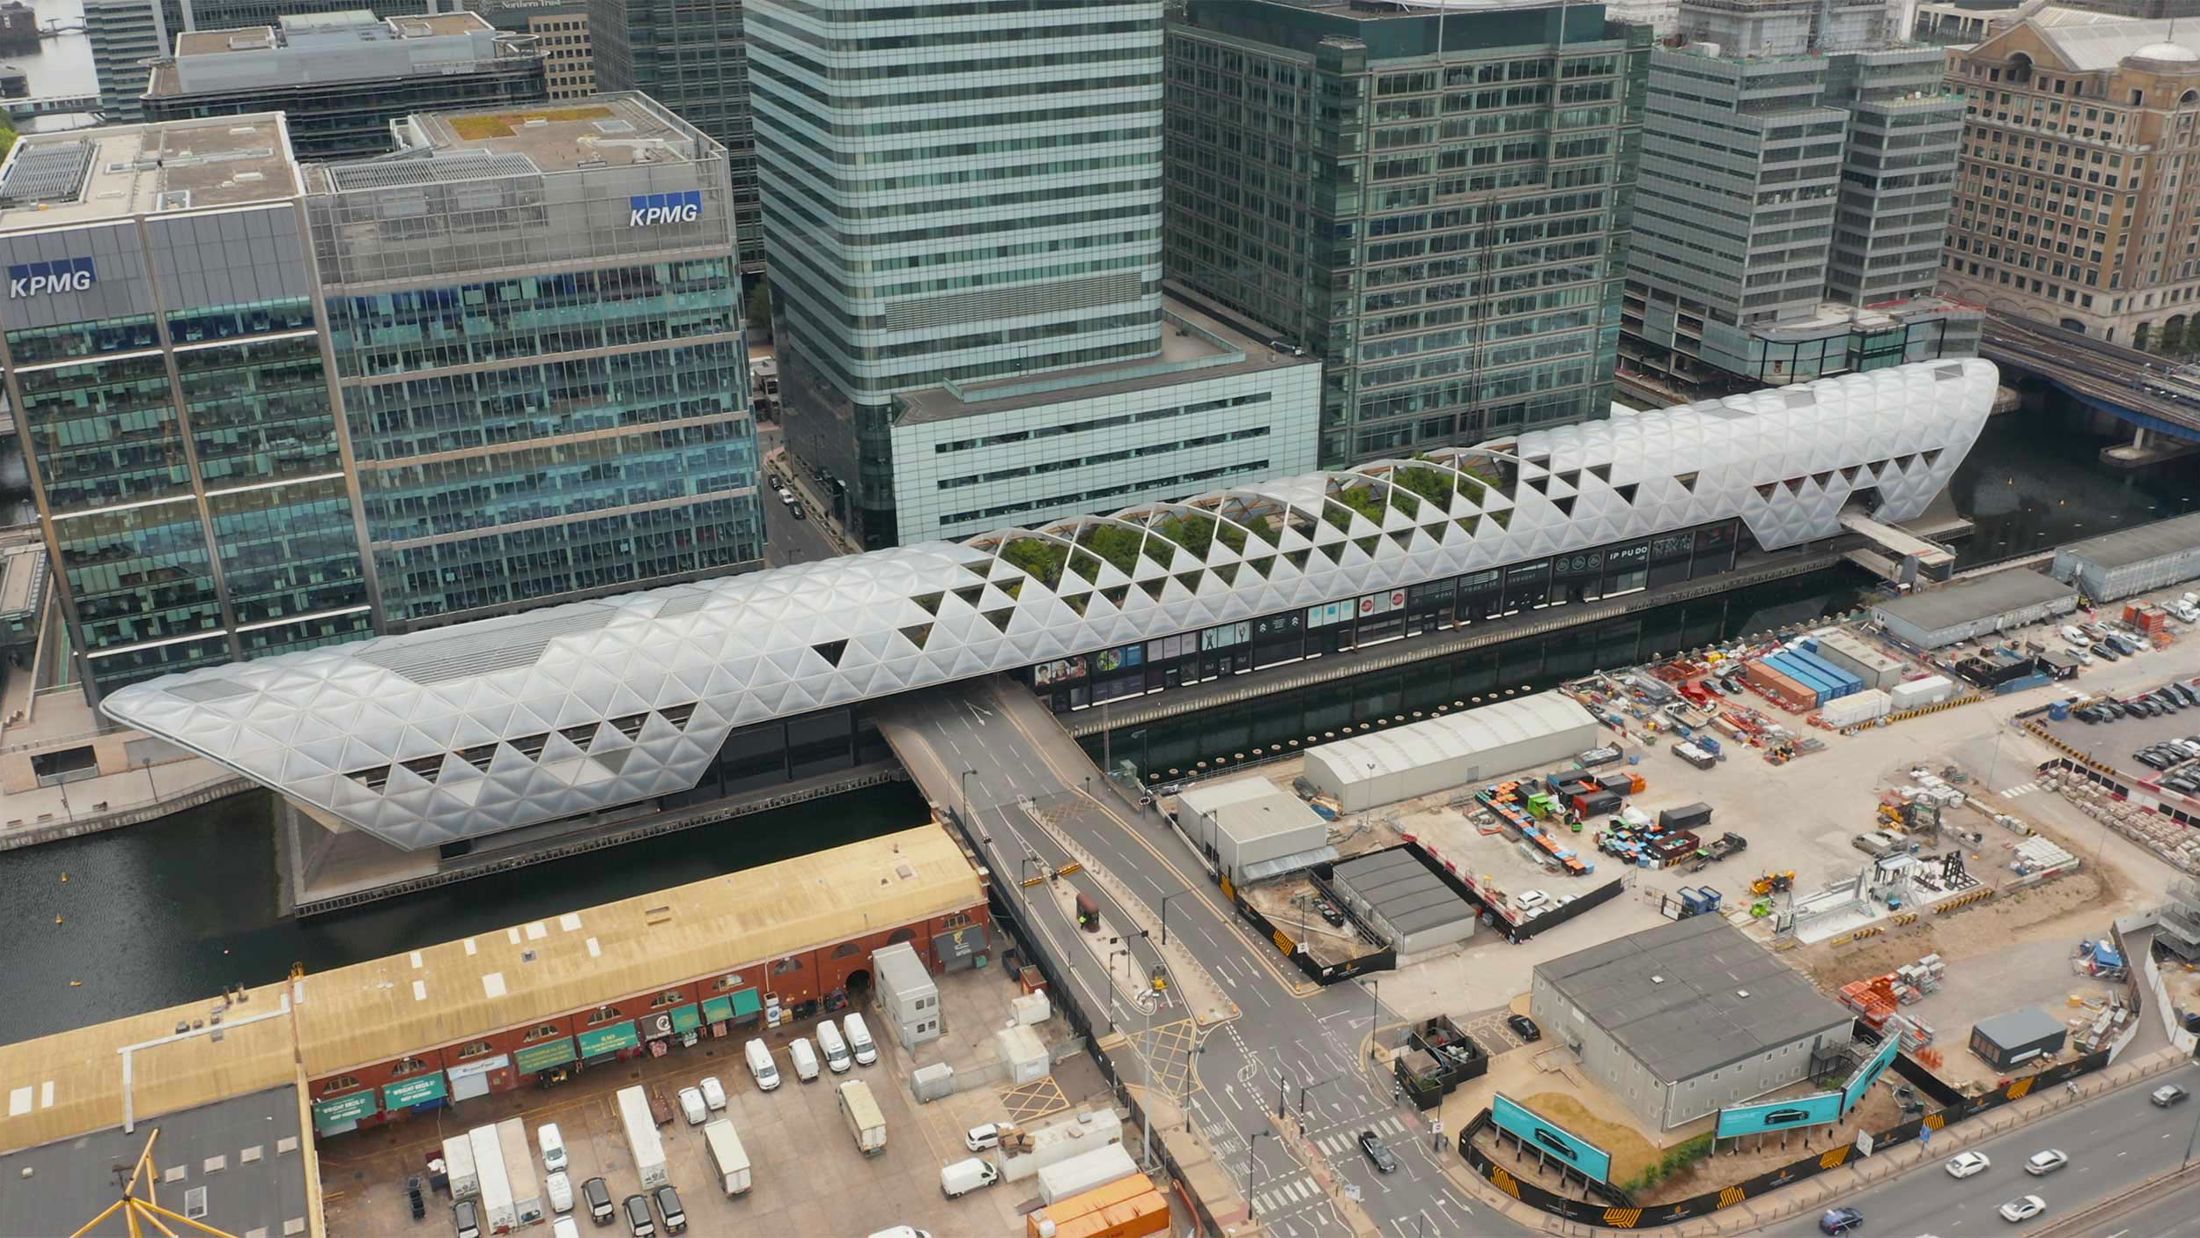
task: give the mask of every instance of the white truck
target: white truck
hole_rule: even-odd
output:
[[[1101,1147],[1043,1168],[1037,1174],[1042,1204],[1050,1205],[1069,1197],[1128,1177],[1137,1171],[1137,1166],[1127,1151],[1120,1144]]]
[[[631,1086],[618,1091],[616,1099],[641,1185],[645,1191],[669,1184],[669,1174],[662,1142],[646,1095],[640,1086]]]
[[[496,1128],[517,1225],[526,1226],[540,1222],[546,1213],[539,1178],[535,1165],[534,1152],[524,1120],[514,1117],[499,1122]]]
[[[883,1116],[866,1084],[861,1081],[847,1081],[838,1086],[838,1103],[859,1150],[867,1156],[882,1155],[887,1149],[887,1135]]]
[[[732,1122],[722,1117],[705,1125],[703,1133],[725,1194],[730,1198],[747,1192],[752,1184],[751,1163]]]
[[[991,1162],[977,1156],[945,1164],[941,1171],[941,1187],[944,1195],[950,1199],[957,1198],[974,1190],[992,1185],[1000,1180],[1000,1170]]]
[[[468,1135],[478,1179],[482,1222],[485,1232],[492,1234],[510,1233],[517,1228],[516,1212],[497,1129],[494,1125],[472,1128]]]
[[[480,1189],[470,1139],[467,1134],[461,1133],[443,1141],[443,1157],[451,1195],[454,1200],[478,1196]]]

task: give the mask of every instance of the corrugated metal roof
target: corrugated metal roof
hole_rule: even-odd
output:
[[[2074,596],[2076,589],[2030,569],[2012,569],[1942,588],[1933,589],[1872,606],[1876,614],[1897,619],[1923,631],[1935,631],[2014,611],[2061,597]]]
[[[2130,528],[2069,544],[2062,548],[2062,554],[2104,569],[2115,569],[2200,547],[2200,512]]]
[[[1571,698],[1553,691],[1440,717],[1383,732],[1331,742],[1308,750],[1309,755],[1321,754],[1329,768],[1356,780],[1378,778],[1583,727],[1596,727],[1596,718]]]
[[[2048,9],[2030,20],[2046,43],[2055,50],[2067,67],[2080,70],[2102,70],[2115,68],[2121,61],[2146,47],[2175,41],[2175,22],[2164,20],[2084,20],[2085,15],[2062,9]],[[2187,23],[2187,39],[2194,35],[2191,23]]]

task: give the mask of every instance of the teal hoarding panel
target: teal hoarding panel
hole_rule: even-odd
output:
[[[1842,1112],[1844,1116],[1859,1104],[1872,1086],[1892,1065],[1900,1050],[1900,1037],[1890,1033],[1877,1050],[1859,1069],[1844,1086]]]
[[[1596,1182],[1609,1182],[1611,1159],[1608,1153],[1530,1111],[1501,1094],[1494,1097],[1492,1103],[1492,1119],[1497,1128],[1521,1140],[1526,1146],[1556,1161],[1570,1170]]]
[[[1776,1101],[1721,1109],[1718,1114],[1715,1136],[1722,1139],[1746,1135],[1775,1132],[1837,1122],[1846,1114],[1843,1092],[1826,1092]]]

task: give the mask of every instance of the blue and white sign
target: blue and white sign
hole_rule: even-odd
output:
[[[1900,1051],[1900,1037],[1890,1033],[1872,1056],[1861,1066],[1844,1087],[1842,1109],[1844,1116],[1860,1103],[1871,1087],[1891,1066]]]
[[[1843,1092],[1833,1091],[1756,1104],[1723,1108],[1718,1113],[1715,1135],[1719,1139],[1776,1132],[1838,1122],[1845,1112]]]
[[[83,257],[22,264],[11,264],[7,270],[10,298],[34,297],[60,292],[80,292],[88,290],[95,282],[94,266],[91,258]]]
[[[1592,1181],[1609,1182],[1611,1158],[1608,1153],[1533,1113],[1499,1093],[1492,1099],[1492,1121],[1497,1128],[1519,1139],[1528,1146]]]
[[[701,219],[703,198],[700,190],[630,196],[630,227],[648,227],[664,224],[697,222]]]

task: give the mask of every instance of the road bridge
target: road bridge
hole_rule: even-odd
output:
[[[2133,466],[2179,455],[2200,445],[2200,382],[2182,378],[2160,358],[2104,340],[1990,311],[1983,327],[1980,355],[2005,369],[2036,377],[2093,409],[2133,426],[2134,442],[2103,452],[2104,463]]]
[[[32,98],[15,98],[0,100],[0,105],[14,120],[45,116],[80,114],[97,114],[100,104],[99,95],[93,94],[76,96],[52,96]]]

